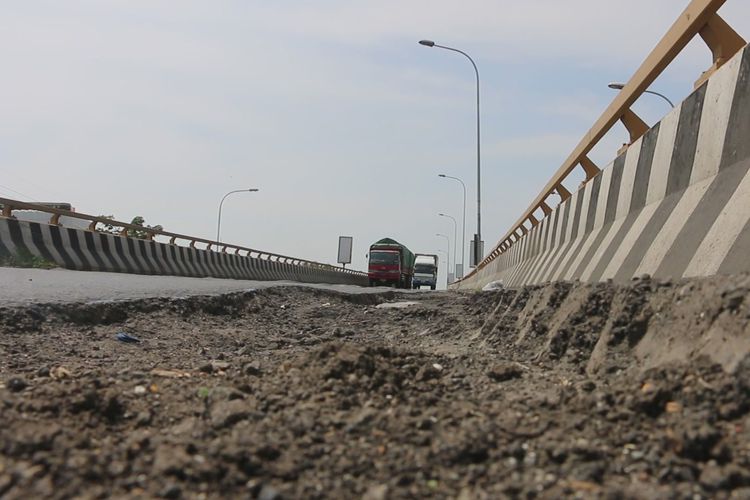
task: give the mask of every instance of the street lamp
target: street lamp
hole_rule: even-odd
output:
[[[457,222],[455,218],[449,215],[442,213],[438,213],[439,216],[451,219],[453,221],[454,229],[454,254],[453,252],[454,258],[454,270],[457,266],[455,261],[457,256],[456,247],[457,236],[456,238],[457,230]]]
[[[466,187],[463,181],[459,178],[451,176],[444,174],[438,174],[439,177],[448,179],[452,179],[457,181],[461,183],[463,190],[463,212],[462,235],[462,251],[461,272],[461,276],[457,276],[458,278],[463,277],[463,271],[465,264],[465,239],[466,209]],[[458,255],[454,255],[454,262],[456,257]]]
[[[229,192],[225,194],[220,203],[218,212],[217,231],[217,236],[216,238],[217,246],[220,242],[220,232],[221,220],[222,208],[224,200],[230,195],[234,193],[245,192],[255,192],[260,191],[256,188],[251,188],[247,189],[234,190]]]
[[[673,109],[675,106],[672,101],[664,95],[660,93],[653,91],[649,90],[645,90],[644,93],[648,93],[663,98]],[[608,88],[615,90],[622,90],[625,86],[625,84],[616,82],[608,83]]]
[[[476,77],[476,119],[477,141],[477,232],[475,235],[475,247],[474,262],[477,266],[482,258],[481,240],[481,166],[480,141],[480,82],[478,69],[475,63],[471,57],[461,50],[437,44],[433,41],[429,40],[422,40],[418,43],[427,47],[435,47],[459,53],[466,57],[471,63],[474,69]]]
[[[447,243],[447,264],[446,266],[447,274],[449,274],[450,266],[450,240],[448,236],[437,232],[436,236],[441,237],[446,239]],[[447,279],[446,284],[448,281]]]

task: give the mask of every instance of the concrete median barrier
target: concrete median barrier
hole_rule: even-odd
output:
[[[313,283],[345,284],[367,286],[368,282],[366,275],[339,271],[332,267],[285,263],[259,258],[134,238],[105,233],[18,220],[14,218],[0,217],[0,257],[30,255],[52,262],[63,268],[86,271],[103,271],[141,274],[259,280],[285,280]]]
[[[623,282],[644,274],[662,278],[678,278],[750,271],[750,152],[750,50],[746,47],[643,136],[507,250],[475,273],[453,286],[457,288],[478,288],[498,280],[511,287],[559,280],[604,281],[610,279]]]

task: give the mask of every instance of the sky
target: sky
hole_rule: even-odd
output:
[[[353,269],[365,270],[368,245],[383,237],[395,238],[418,253],[461,253],[462,193],[459,183],[437,177],[440,172],[463,179],[467,187],[466,246],[476,230],[476,86],[472,64],[460,54],[417,44],[421,38],[463,50],[472,56],[480,71],[482,174],[482,234],[488,251],[509,229],[616,95],[606,83],[627,80],[688,4],[688,0],[631,0],[627,2],[588,0],[344,1],[171,0],[0,0],[3,12],[0,22],[0,196],[28,201],[70,202],[79,212],[130,221],[136,214],[173,232],[214,239],[219,202],[229,190],[258,187],[259,192],[233,194],[223,203],[222,241],[321,262],[336,263],[339,235],[353,236]],[[678,102],[691,93],[694,82],[711,63],[708,48],[697,38],[651,87]],[[750,2],[729,0],[719,13],[745,38],[750,37]],[[610,163],[628,134],[617,124],[590,155],[601,168]],[[633,108],[650,125],[669,111],[665,101],[646,94]],[[452,221],[436,214],[447,213],[458,220],[456,239]],[[450,245],[436,233],[449,235]]]

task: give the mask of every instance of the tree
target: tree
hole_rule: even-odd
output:
[[[159,225],[152,226],[148,225],[144,225],[146,220],[141,216],[137,216],[132,219],[131,224],[136,226],[145,227],[145,229],[135,229],[129,228],[127,231],[127,236],[142,239],[148,239],[150,230],[159,231],[163,231],[163,226]]]
[[[100,223],[101,227],[96,229],[99,231],[112,234],[117,234],[119,233],[111,223]],[[100,215],[99,218],[110,220],[114,220],[114,215]]]
[[[158,225],[153,226],[145,225],[145,219],[141,216],[135,216],[130,223],[132,225],[143,227],[143,229],[136,229],[128,228],[126,231],[126,236],[141,239],[148,239],[149,230],[158,231],[162,231],[164,226]],[[100,226],[97,230],[101,232],[119,235],[122,235],[121,227],[115,224],[100,222]],[[99,218],[114,221],[114,215],[100,215]]]

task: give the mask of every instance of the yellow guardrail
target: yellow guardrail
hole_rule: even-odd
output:
[[[226,253],[229,249],[239,256],[242,251],[247,256],[271,261],[304,266],[355,275],[368,276],[361,272],[317,262],[283,255],[197,237],[189,236],[158,229],[146,227],[99,216],[94,216],[73,211],[49,207],[44,205],[19,201],[0,197],[0,205],[2,209],[0,216],[10,218],[14,210],[30,210],[52,214],[48,224],[61,226],[60,217],[68,217],[89,221],[88,231],[98,231],[97,226],[99,224],[120,228],[119,235],[128,236],[128,230],[135,230],[146,234],[146,239],[151,240],[158,236],[169,237],[169,244],[176,244],[177,240],[185,240],[189,246],[195,248],[197,244],[206,244],[205,250],[211,250],[213,246],[219,251]]]
[[[508,249],[540,222],[535,213],[541,210],[544,218],[553,212],[546,199],[556,192],[564,202],[572,195],[562,182],[579,166],[584,170],[587,182],[599,173],[600,169],[587,155],[617,121],[621,121],[629,132],[631,145],[650,128],[630,108],[636,101],[695,36],[699,34],[712,52],[713,64],[695,83],[696,88],[706,81],[710,75],[744,47],[747,43],[716,12],[727,0],[692,0],[688,6],[593,126],[523,214],[475,269],[463,279],[469,278]]]

